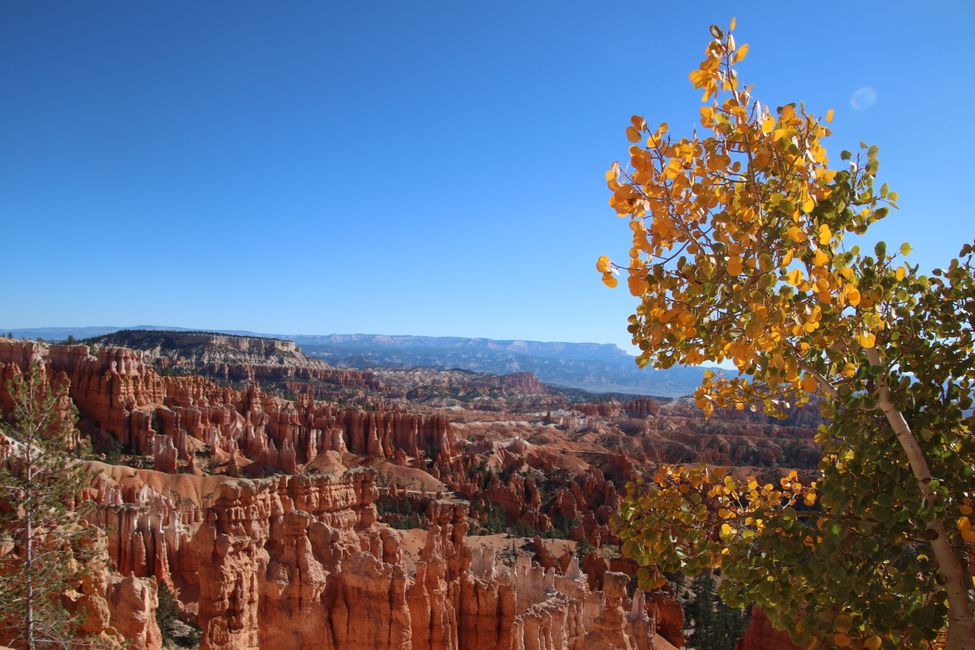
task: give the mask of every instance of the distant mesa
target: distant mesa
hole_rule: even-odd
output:
[[[107,343],[144,349],[158,334],[161,348],[189,349],[199,345],[229,349],[249,341],[278,340],[276,344],[246,343],[258,355],[272,349],[287,356],[304,352],[302,365],[312,359],[325,362],[333,367],[350,369],[405,368],[459,369],[495,375],[531,372],[541,383],[593,392],[678,397],[692,394],[702,379],[704,367],[674,367],[666,370],[638,369],[631,355],[613,344],[499,340],[480,338],[360,334],[307,335],[265,335],[241,330],[202,332],[170,327],[140,326],[128,329],[103,327],[11,329],[16,338],[43,338],[47,340],[64,340],[70,335],[77,339],[103,338]],[[126,340],[105,339],[106,335],[123,332]],[[285,347],[291,340],[298,347],[292,352]],[[212,337],[230,337],[225,340]]]
[[[257,336],[186,330],[127,329],[91,338],[87,342],[140,349],[154,348],[186,351],[195,350],[224,348],[235,351],[268,356],[275,353],[294,354],[300,352],[294,340]]]

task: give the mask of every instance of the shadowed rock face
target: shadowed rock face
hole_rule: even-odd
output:
[[[96,440],[121,442],[130,452],[151,457],[157,471],[89,461],[94,477],[84,496],[99,505],[93,519],[105,532],[108,553],[117,570],[91,588],[92,634],[123,635],[137,648],[160,648],[161,640],[153,619],[159,581],[176,594],[185,620],[195,621],[202,632],[202,649],[293,648],[483,648],[559,650],[672,647],[655,633],[659,618],[640,592],[627,596],[628,575],[604,569],[597,590],[570,554],[541,567],[523,553],[502,560],[491,546],[473,548],[468,537],[468,502],[432,496],[424,501],[425,531],[396,531],[378,521],[376,503],[380,493],[375,470],[352,465],[430,457],[432,473],[456,482],[467,468],[451,426],[444,415],[378,409],[370,412],[302,399],[289,402],[251,387],[241,390],[218,386],[203,378],[160,376],[133,350],[103,347],[93,356],[86,346],[46,346],[0,340],[0,378],[22,373],[30,362],[43,362],[52,381],[66,382],[87,430]],[[617,497],[595,473],[567,490],[556,506],[577,514],[595,499],[608,504]],[[493,496],[515,495],[515,509],[540,501],[525,479],[510,492],[498,486]],[[515,445],[498,456],[524,462],[549,463],[526,445]],[[257,478],[205,474],[201,461]],[[593,530],[606,524],[593,517]]]
[[[757,607],[752,607],[751,618],[743,636],[735,643],[735,650],[799,650],[798,646],[794,645],[786,632],[774,628],[765,613]]]

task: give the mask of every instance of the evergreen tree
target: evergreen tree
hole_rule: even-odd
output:
[[[732,650],[736,641],[743,633],[748,620],[747,614],[742,610],[730,607],[717,596],[715,580],[710,573],[703,573],[693,580],[691,589],[695,598],[686,604],[685,611],[687,624],[694,629],[688,638],[687,645],[698,650]]]
[[[43,647],[70,647],[81,618],[65,610],[61,597],[82,572],[86,531],[80,522],[81,513],[77,507],[81,489],[90,481],[87,472],[69,453],[76,439],[75,423],[76,413],[64,389],[51,389],[42,366],[34,365],[25,376],[16,377],[6,385],[12,402],[7,422],[0,421],[0,531],[0,639],[11,645],[32,650]]]

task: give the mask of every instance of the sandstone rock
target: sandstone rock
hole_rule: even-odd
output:
[[[587,561],[599,575],[598,585],[589,585],[574,556],[542,557],[545,566],[533,564],[524,552],[513,565],[503,564],[493,552],[474,553],[468,545],[468,503],[455,499],[424,496],[428,525],[420,552],[407,551],[402,533],[377,523],[375,471],[349,468],[359,456],[395,460],[400,470],[426,456],[435,462],[430,471],[450,481],[463,481],[470,462],[462,460],[446,416],[384,408],[368,411],[301,399],[289,402],[252,386],[237,391],[198,377],[159,376],[134,351],[102,346],[94,356],[87,346],[9,346],[0,341],[0,374],[13,375],[35,358],[45,361],[52,381],[62,381],[82,412],[84,425],[96,438],[113,439],[133,453],[152,454],[157,471],[89,462],[94,478],[83,496],[98,505],[91,520],[106,532],[108,554],[124,577],[108,573],[80,593],[79,605],[91,613],[91,634],[123,634],[139,648],[157,648],[160,642],[154,616],[157,582],[166,583],[186,616],[196,615],[203,650],[274,648],[491,648],[562,650],[660,647],[651,608],[640,596],[626,597],[626,575],[610,570],[619,567]],[[609,540],[608,518],[619,497],[601,471],[593,468],[578,473],[545,500],[536,474],[512,473],[510,482],[493,481],[484,492],[517,519],[544,525],[557,514],[578,521],[578,539]],[[505,447],[500,457],[512,467],[551,469],[525,440]],[[215,462],[230,472],[269,477],[254,479],[200,475]],[[180,458],[190,465],[191,474],[175,474]]]
[[[760,608],[752,606],[751,617],[747,627],[742,637],[736,641],[735,650],[800,650],[792,642],[787,632],[775,629],[765,613]]]
[[[132,649],[156,649],[162,647],[162,636],[156,622],[155,611],[158,606],[156,582],[151,579],[140,579],[131,574],[127,577],[114,579],[109,586],[107,596],[111,617],[111,626],[119,632]]]

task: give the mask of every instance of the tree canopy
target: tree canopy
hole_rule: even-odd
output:
[[[707,373],[694,398],[707,417],[717,408],[760,409],[774,415],[817,398],[827,419],[816,437],[824,452],[816,480],[803,483],[794,472],[772,485],[709,468],[662,467],[644,483],[631,486],[619,520],[625,553],[638,560],[645,588],[662,585],[661,571],[697,572],[721,568],[721,596],[729,603],[757,603],[802,646],[918,647],[944,636],[949,648],[975,648],[969,556],[975,537],[972,520],[975,492],[972,390],[975,379],[975,290],[971,246],[963,246],[959,258],[925,276],[907,260],[911,248],[907,242],[890,251],[882,241],[870,251],[862,250],[857,238],[897,206],[898,195],[878,180],[878,147],[863,144],[857,153],[842,151],[834,168],[825,145],[834,111],[819,116],[797,103],[772,108],[757,100],[735,71],[749,47],[735,42],[733,21],[727,32],[713,25],[703,62],[689,74],[692,85],[703,92],[699,128],[687,137],[672,136],[666,123],[654,128],[637,115],[626,129],[630,159],[613,165],[606,175],[615,212],[629,221],[633,245],[625,262],[601,256],[595,265],[610,288],[622,274],[639,303],[628,324],[641,366],[732,362],[738,373]]]

